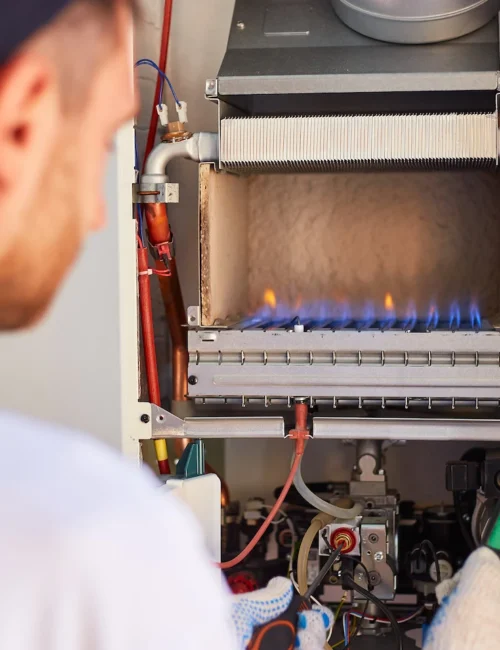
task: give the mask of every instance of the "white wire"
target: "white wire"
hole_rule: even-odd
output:
[[[402,624],[407,622],[415,618],[423,612],[425,608],[422,607],[409,616],[403,619],[398,619],[398,624]],[[374,621],[383,624],[391,624],[391,621],[384,619],[379,619],[365,614],[364,619]],[[350,615],[361,619],[364,615],[356,611],[351,611]]]
[[[344,642],[344,647],[347,647],[349,644],[349,633],[348,618],[349,612],[345,612],[343,616],[343,622]]]
[[[282,523],[288,519],[289,519],[287,514],[284,510],[280,509],[279,512],[282,516],[282,518],[277,520],[273,520],[271,523],[274,525],[277,525]],[[265,504],[260,507],[270,510],[272,510],[274,506],[268,505],[269,504]],[[259,518],[264,520],[267,518],[263,516]]]

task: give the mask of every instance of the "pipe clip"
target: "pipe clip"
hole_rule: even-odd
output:
[[[171,263],[175,256],[175,242],[174,237],[172,232],[171,235],[171,240],[155,244],[150,243],[150,251],[152,255],[155,260],[160,260],[164,263],[166,270],[169,276],[171,273]]]
[[[132,189],[132,198],[134,204],[155,203],[179,203],[179,184],[175,183],[144,183],[142,182],[133,184]]]

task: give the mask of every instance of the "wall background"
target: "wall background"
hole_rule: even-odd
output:
[[[140,427],[137,402],[138,392],[136,301],[133,293],[136,283],[134,226],[129,198],[133,172],[133,144],[131,125],[123,128],[115,139],[115,148],[109,159],[105,183],[105,194],[108,210],[107,224],[103,231],[89,238],[76,266],[69,275],[47,317],[36,328],[20,333],[5,333],[0,336],[0,408],[13,410],[87,432],[129,455],[138,457],[138,447],[130,441]]]
[[[188,101],[190,130],[214,130],[216,126],[216,108],[204,99],[205,79],[216,77],[225,49],[235,0],[174,0],[171,41],[167,72],[181,98]],[[450,443],[413,443],[390,449],[387,455],[390,484],[402,491],[403,496],[415,498],[426,503],[450,500],[444,489],[444,467],[447,459],[457,458],[470,445]],[[291,451],[289,444],[278,441],[227,441],[226,446],[226,476],[235,498],[245,498],[257,493],[270,497],[273,488],[285,479]],[[188,161],[177,161],[172,166],[171,180],[181,183],[181,204],[171,207],[170,212],[176,238],[180,273],[186,304],[194,304],[197,299],[198,281],[197,234],[197,167]],[[353,462],[353,449],[335,441],[321,441],[309,447],[304,463],[305,478],[310,480],[347,479]],[[144,14],[136,29],[136,54],[157,60],[161,27],[163,0],[143,0]],[[475,229],[471,229],[482,265],[481,276],[487,283],[492,277],[494,282],[487,288],[488,299],[498,296],[498,273],[496,268],[499,234],[491,207],[485,228],[496,247],[488,246],[485,256]],[[144,67],[139,70],[139,84],[142,95],[142,108],[138,123],[139,148],[142,154],[149,120],[155,81],[154,71]],[[168,395],[168,377],[167,332],[158,293],[155,300],[157,341],[159,345],[163,394]],[[350,184],[355,183],[357,195],[362,195],[374,178],[351,175],[343,187],[336,187],[341,204],[349,203]],[[436,232],[441,232],[442,241],[447,240],[447,235],[435,221],[429,224],[427,214],[418,214],[420,232],[424,241],[433,241]],[[393,206],[401,205],[401,201],[411,188],[411,180],[400,186],[391,187],[390,199]],[[321,217],[322,205],[313,199],[306,188],[301,201]],[[387,248],[398,246],[406,233],[397,230],[395,235],[388,235]],[[444,214],[450,205],[440,197],[439,211]],[[360,207],[351,217],[356,220],[367,217]],[[265,180],[260,185],[270,199],[273,193]],[[273,204],[263,196],[258,198],[269,212]],[[460,277],[470,277],[466,259]],[[260,296],[262,288],[259,283],[255,293]],[[412,220],[406,215],[405,224]],[[491,206],[491,199],[483,199]],[[457,256],[451,255],[455,265]],[[466,240],[461,236],[460,245]]]

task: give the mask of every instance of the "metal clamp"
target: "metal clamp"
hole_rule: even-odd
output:
[[[179,184],[175,183],[134,183],[132,189],[133,203],[136,204],[159,203],[179,203]]]
[[[149,249],[154,260],[161,260],[164,264],[167,272],[170,273],[170,263],[175,257],[176,250],[174,236],[171,230],[171,237],[170,241],[162,242],[158,244],[152,244],[149,240]]]

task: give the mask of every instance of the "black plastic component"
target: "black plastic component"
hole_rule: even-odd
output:
[[[356,567],[356,563],[352,558],[348,556],[344,556],[342,559],[341,580],[342,588],[345,590],[351,590],[352,587],[349,584],[349,579],[354,581],[354,572]]]
[[[446,487],[448,491],[456,492],[460,492],[479,489],[481,486],[481,478],[480,463],[463,461],[456,461],[448,462],[446,466]]]
[[[486,498],[500,498],[500,459],[496,458],[489,459],[487,458],[484,463],[483,468],[482,487]]]
[[[446,484],[447,490],[454,492],[460,492],[475,491],[481,488],[487,498],[496,498],[500,497],[500,458],[487,458],[481,462],[459,460],[458,461],[448,462],[446,468]]]

